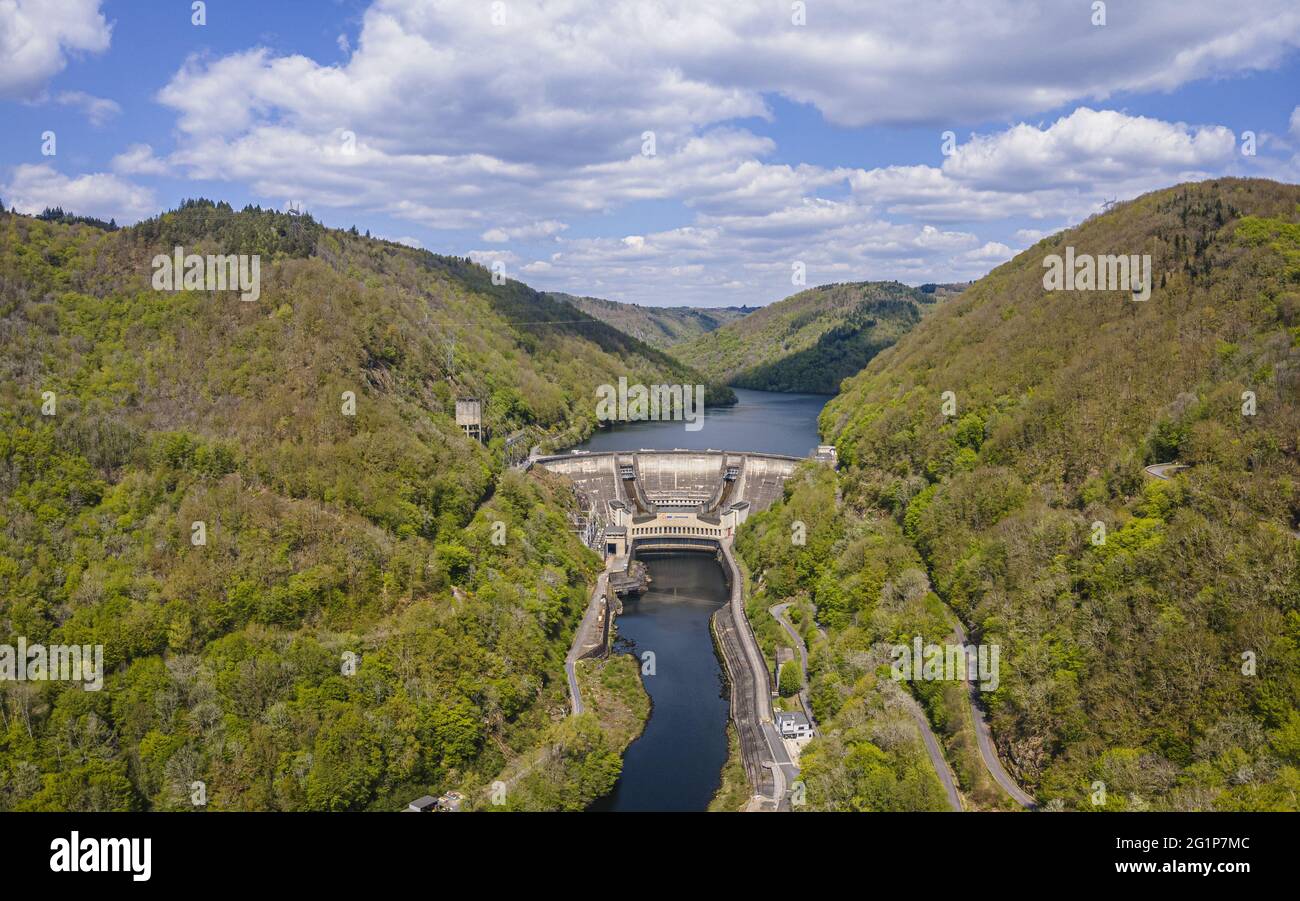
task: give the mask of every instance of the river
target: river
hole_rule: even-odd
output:
[[[617,623],[620,649],[641,656],[653,652],[654,674],[642,676],[653,707],[644,732],[625,751],[622,775],[611,794],[590,805],[593,811],[702,811],[716,793],[727,754],[726,728],[730,711],[721,666],[712,642],[708,620],[729,598],[721,568],[713,558],[699,553],[644,557],[654,582],[641,598],[626,599]],[[598,432],[578,448],[593,451],[684,448],[753,451],[804,456],[818,444],[817,417],[828,396],[736,390],[739,402],[731,408],[707,409],[700,431],[687,431],[683,422],[634,422]]]

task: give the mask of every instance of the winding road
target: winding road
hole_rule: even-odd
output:
[[[933,732],[929,722],[918,702],[908,691],[900,687],[900,694],[915,722],[931,762],[948,798],[949,805],[953,811],[962,812],[964,808],[954,775],[943,753],[937,737]]]
[[[791,603],[785,602],[769,607],[769,612],[780,625],[793,642],[799,653],[801,670],[801,684],[799,695],[802,706],[815,733],[817,728],[808,691],[808,651],[805,643],[785,614]]]
[[[986,768],[990,774],[1006,793],[1027,809],[1034,809],[1038,806],[1036,800],[1021,788],[1005,769],[993,745],[990,728],[979,697],[978,683],[968,682],[968,690],[979,750]],[[1144,468],[1145,473],[1154,479],[1169,480],[1173,474],[1189,467],[1185,464],[1171,462],[1149,465]],[[957,641],[964,645],[968,642],[965,631],[960,622],[956,626]],[[1292,532],[1299,539],[1300,533]]]
[[[935,772],[944,789],[951,809],[960,813],[964,808],[954,775],[943,754],[940,744],[920,706],[910,693],[900,688],[899,694],[915,723]],[[771,606],[768,610],[794,642],[799,652],[804,680],[799,696],[810,721],[816,729],[807,687],[808,653],[806,644],[786,616],[787,609],[791,606],[790,601]]]
[[[1022,806],[1031,810],[1036,809],[1038,805],[1035,799],[1021,788],[1004,767],[993,745],[990,728],[979,696],[980,690],[977,682],[966,680],[978,747],[986,768],[990,774],[1006,793]],[[959,621],[955,627],[958,643],[964,645],[968,644],[965,629]]]
[[[1144,468],[1144,471],[1150,476],[1162,480],[1169,480],[1172,473],[1188,468],[1186,465],[1172,462],[1170,463],[1154,464]]]

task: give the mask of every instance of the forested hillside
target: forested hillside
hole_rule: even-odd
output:
[[[103,644],[107,676],[102,692],[63,682],[0,682],[0,809],[188,809],[201,781],[209,809],[392,809],[424,793],[462,788],[470,800],[515,758],[544,746],[554,764],[509,799],[510,806],[582,806],[617,778],[619,759],[591,717],[568,719],[562,662],[598,560],[569,531],[570,489],[558,479],[503,470],[501,437],[526,428],[530,439],[586,433],[594,424],[594,386],[626,377],[643,382],[693,381],[695,375],[646,345],[514,282],[494,287],[487,271],[470,263],[323,228],[309,218],[200,202],[122,230],[0,213],[0,642]],[[161,292],[151,289],[151,259],[179,244],[188,252],[261,254],[261,298],[247,303],[230,291]],[[494,438],[488,448],[468,439],[453,422],[454,398],[465,393],[482,398]]]
[[[1300,809],[1300,290],[1300,186],[1230,179],[1179,186],[1140,197],[1038,243],[930,314],[903,340],[871,362],[822,412],[822,433],[839,447],[846,505],[857,515],[900,530],[924,563],[926,584],[965,622],[977,641],[1002,646],[1000,686],[986,698],[1000,755],[1014,775],[1044,803],[1092,810],[1095,781],[1106,784],[1105,806],[1118,809]],[[899,568],[869,562],[858,583],[828,578],[856,545],[852,534],[840,537],[816,573],[800,577],[824,622],[849,630],[878,630]],[[1044,291],[1042,259],[1071,245],[1078,254],[1151,254],[1154,285],[1149,301],[1135,303],[1126,292]],[[1167,482],[1143,472],[1145,464],[1185,463]]]
[[[743,388],[794,392],[835,393],[843,379],[858,372],[874,357],[917,324],[940,295],[892,282],[862,282],[828,285],[810,289],[769,305],[675,349],[676,355],[702,370],[711,380]]]
[[[725,324],[753,312],[755,308],[739,307],[699,308],[695,307],[649,307],[598,298],[548,292],[548,297],[570,304],[584,313],[602,321],[654,347],[665,350],[696,337],[713,331]]]
[[[737,551],[756,583],[746,609],[758,635],[781,635],[767,608],[779,602],[793,602],[788,614],[809,648],[810,697],[821,734],[804,750],[800,762],[808,809],[874,812],[947,809],[944,793],[901,696],[908,688],[889,679],[885,644],[905,635],[936,631],[944,623],[942,606],[925,583],[921,560],[894,522],[882,517],[871,520],[836,506],[837,475],[831,468],[809,463],[786,485],[785,500],[748,521],[738,534]],[[790,540],[797,523],[806,531],[802,545]],[[789,644],[779,636],[775,644]]]

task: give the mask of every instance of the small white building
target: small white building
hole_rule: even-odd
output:
[[[813,731],[806,715],[801,712],[776,712],[775,719],[777,729],[782,738],[796,739],[813,737]]]

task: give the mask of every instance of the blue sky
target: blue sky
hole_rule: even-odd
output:
[[[1107,3],[1102,25],[1091,2],[1028,3],[1012,0],[888,3],[806,0],[800,25],[795,4],[776,0],[714,4],[612,0],[353,0],[331,3],[209,1],[204,26],[193,25],[190,5],[63,0],[0,3],[0,199],[29,213],[48,205],[135,222],[193,195],[277,207],[296,201],[325,222],[491,263],[536,287],[657,305],[763,304],[795,292],[791,274],[801,262],[808,284],[893,277],[912,284],[976,278],[1037,239],[1094,213],[1102,204],[1183,180],[1250,174],[1295,182],[1300,168],[1300,11],[1288,0],[1231,5],[1183,0]],[[56,154],[41,154],[46,131],[56,133]],[[1246,131],[1256,134],[1257,154],[1242,154]],[[953,153],[943,153],[943,132],[954,132]]]

